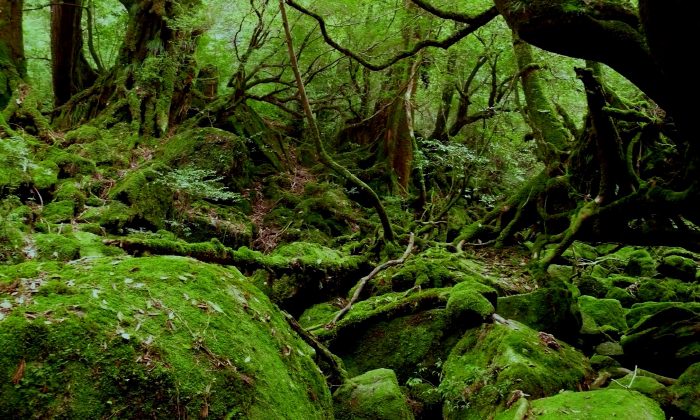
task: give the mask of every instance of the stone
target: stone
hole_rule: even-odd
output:
[[[388,369],[377,369],[351,379],[340,387],[333,395],[335,420],[414,420],[413,414],[406,399],[401,392],[395,373]]]

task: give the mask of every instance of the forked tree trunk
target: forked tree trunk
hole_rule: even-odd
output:
[[[52,76],[54,89],[55,105],[60,106],[69,101],[72,96],[93,85],[99,75],[88,64],[83,51],[82,17],[83,13],[83,0],[64,0],[51,4],[51,42],[52,64]]]

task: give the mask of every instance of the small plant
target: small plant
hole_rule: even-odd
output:
[[[184,206],[188,207],[194,201],[202,199],[217,201],[224,201],[235,202],[241,199],[240,194],[229,191],[228,188],[219,183],[224,177],[217,177],[215,171],[192,168],[181,168],[166,174],[156,182],[164,185],[173,190],[177,198]]]

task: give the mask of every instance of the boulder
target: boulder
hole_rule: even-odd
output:
[[[406,399],[402,394],[395,373],[388,369],[377,369],[351,379],[344,384],[333,394],[334,410],[334,420],[414,420],[412,411]]]
[[[532,401],[529,405],[529,410],[522,410],[534,414],[537,420],[560,420],[564,419],[579,420],[608,420],[612,419],[637,420],[666,420],[666,415],[657,403],[638,392],[618,389],[605,389],[587,392],[565,392],[552,397]],[[510,410],[497,417],[496,420],[510,420],[524,417],[515,417],[516,412],[521,406],[517,404]]]
[[[592,335],[596,336],[600,334],[607,335],[619,336],[627,330],[627,325],[625,317],[625,312],[619,301],[611,299],[598,299],[588,296],[581,296],[578,301],[581,312],[582,322],[581,333],[585,335]]]
[[[682,373],[691,364],[700,362],[700,316],[696,313],[680,306],[671,306],[641,320],[622,337],[621,344],[630,363],[645,369],[665,376],[676,377]]]
[[[573,390],[592,378],[593,372],[586,357],[563,342],[558,342],[546,333],[539,333],[516,321],[508,321],[504,324],[486,324],[468,331],[453,349],[443,367],[443,379],[439,387],[440,391],[445,398],[444,413],[445,419],[454,420],[483,419],[505,410],[514,393],[519,392],[527,394],[534,398],[541,398],[555,394],[564,389]]]
[[[530,293],[498,298],[497,313],[505,318],[518,321],[537,331],[542,331],[552,334],[556,337],[569,342],[573,342],[581,327],[581,320],[577,300],[569,289],[555,287],[540,289]]]
[[[691,259],[676,255],[671,255],[664,258],[657,268],[658,272],[666,276],[679,279],[688,282],[694,282],[698,268],[697,263]]]
[[[633,391],[636,391],[654,400],[663,408],[668,408],[674,399],[670,390],[665,386],[652,377],[636,375],[631,373],[610,383],[607,389],[629,389]]]
[[[579,288],[581,295],[586,295],[598,298],[603,298],[611,288],[612,282],[608,279],[585,275],[580,277],[575,281],[575,285]]]
[[[314,361],[314,351],[293,332],[280,310],[235,270],[180,257],[153,257],[149,258],[89,258],[66,264],[58,262],[28,262],[13,266],[0,266],[0,393],[0,418],[103,419],[245,418],[250,420],[289,419],[333,419],[331,395],[325,379]],[[20,302],[12,293],[23,297]]]
[[[632,277],[652,277],[655,273],[655,264],[650,254],[645,250],[637,250],[629,253],[628,260],[625,270],[625,274]]]
[[[621,305],[625,308],[630,308],[633,304],[637,303],[637,298],[631,292],[618,287],[612,287],[605,296],[606,299],[614,299],[619,301]]]
[[[695,419],[700,419],[700,362],[692,365],[679,377],[677,382],[669,389],[673,395],[674,399],[673,404],[677,409]]]

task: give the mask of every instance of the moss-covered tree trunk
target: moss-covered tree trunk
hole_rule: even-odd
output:
[[[26,78],[27,72],[26,60],[24,50],[22,25],[23,9],[23,0],[0,0],[0,110],[5,109],[14,93],[16,93],[17,86],[21,79]]]
[[[188,0],[179,2],[151,0],[120,0],[129,12],[129,21],[124,42],[114,67],[91,87],[74,96],[70,101],[55,110],[54,115],[55,122],[60,128],[67,129],[92,120],[95,125],[106,126],[122,121],[129,122],[133,133],[149,136],[162,136],[167,134],[172,126],[182,121],[189,106],[190,94],[196,71],[193,55],[196,44],[195,40],[197,28],[177,27],[178,19],[199,4],[199,0]]]
[[[51,4],[51,32],[52,76],[54,91],[55,105],[60,106],[67,102],[74,95],[93,85],[99,75],[89,65],[83,52],[83,36],[82,32],[83,0],[63,0]]]

